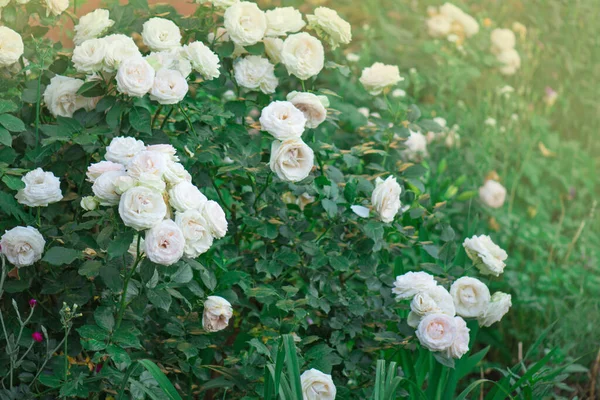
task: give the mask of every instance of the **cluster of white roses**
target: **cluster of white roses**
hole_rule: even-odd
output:
[[[496,55],[497,59],[502,65],[499,70],[503,75],[514,75],[521,65],[521,60],[519,54],[515,49],[516,41],[515,33],[509,29],[494,29],[491,33],[491,52]]]
[[[446,3],[438,8],[434,7],[428,8],[429,19],[426,22],[429,35],[436,38],[446,38],[450,41],[456,42],[461,41],[466,37],[471,37],[479,32],[479,25],[473,17],[466,13],[456,6],[450,3]]]
[[[411,300],[407,324],[416,329],[416,335],[423,347],[435,352],[440,352],[450,358],[461,358],[469,349],[469,330],[463,318],[476,318],[480,325],[486,327],[501,320],[511,306],[511,295],[497,291],[492,296],[487,286],[478,279],[466,276],[458,279],[452,283],[449,291],[437,283],[432,275],[425,272],[409,272],[396,278],[392,291],[398,300]],[[491,241],[489,237],[484,235],[464,240],[464,247],[477,268],[484,274],[492,274],[498,276],[503,270],[506,253]]]
[[[85,197],[81,200],[81,206],[87,210],[94,210],[98,205],[109,206],[118,205],[118,212],[125,225],[133,228],[138,231],[146,231],[143,250],[148,258],[157,264],[170,265],[178,261],[183,255],[193,258],[209,250],[215,238],[221,238],[227,233],[227,221],[224,211],[218,203],[207,199],[191,181],[191,177],[179,160],[173,147],[167,144],[146,146],[143,142],[131,137],[115,137],[107,148],[105,156],[106,160],[91,164],[87,171],[87,179],[93,183],[92,188],[94,195]]]

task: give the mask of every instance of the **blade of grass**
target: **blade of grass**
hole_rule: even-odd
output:
[[[172,384],[166,376],[155,363],[147,359],[142,359],[137,362],[142,365],[153,377],[156,380],[160,387],[170,400],[182,400],[182,399]]]
[[[290,384],[290,387],[295,399],[298,400],[302,400],[303,396],[302,391],[300,376],[299,365],[294,341],[292,336],[286,333],[283,337],[286,355],[286,362]]]

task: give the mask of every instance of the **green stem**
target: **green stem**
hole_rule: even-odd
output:
[[[2,312],[0,312],[0,322],[2,326],[3,331],[6,342],[7,343],[6,350],[10,357],[10,389],[13,385],[13,371],[14,361],[12,353],[13,351],[12,347],[9,341],[9,338],[4,321]],[[5,281],[6,275],[6,261],[4,255],[0,255],[2,262],[2,268],[0,282],[0,299],[2,298],[3,292],[3,286]]]
[[[123,290],[121,296],[121,301],[116,324],[115,327],[115,331],[120,327],[124,314],[126,306],[126,295],[130,279],[131,279],[138,265],[141,260],[140,249],[141,239],[141,235],[138,233],[137,250],[136,259],[131,269],[125,278]]]
[[[41,207],[37,207],[37,222],[38,228],[41,228],[42,224],[41,223]]]
[[[168,112],[163,121],[160,127],[160,130],[162,130],[166,124],[174,109],[174,107],[171,107]]]
[[[151,124],[151,129],[154,129],[155,124],[163,108],[163,106],[161,105],[159,105],[153,117]]]
[[[260,192],[255,199],[254,203],[253,204],[253,209],[256,210],[256,207],[259,200],[264,193],[266,191],[270,184],[272,176],[272,172],[269,172],[264,186],[261,190]]]
[[[68,331],[66,327],[65,328],[64,348],[64,362],[65,366],[64,377],[64,382],[67,382],[68,376],[68,352],[67,354],[68,348]]]
[[[179,109],[183,115],[187,122],[196,140],[199,141],[199,138],[188,115],[185,110],[183,106],[179,105]]]

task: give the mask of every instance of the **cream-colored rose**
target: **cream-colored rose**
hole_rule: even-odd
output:
[[[168,184],[172,186],[184,181],[191,182],[191,176],[182,164],[174,162],[169,162],[165,171],[163,177]]]
[[[503,51],[497,55],[497,59],[502,65],[499,70],[503,75],[514,75],[521,65],[521,60],[518,52],[514,49],[509,49]]]
[[[267,20],[264,12],[260,10],[255,3],[243,1],[232,5],[225,11],[224,18],[224,26],[230,37],[233,42],[241,46],[250,46],[255,44],[262,40],[267,29]]]
[[[503,52],[503,51],[513,49],[515,46],[516,40],[515,35],[512,30],[506,29],[494,29],[491,33],[492,53],[497,54]]]
[[[512,305],[511,299],[511,295],[501,292],[496,292],[491,296],[491,300],[486,308],[481,315],[479,315],[477,319],[480,326],[484,327],[488,327],[495,323],[500,321],[503,317],[509,310]]]
[[[401,300],[410,299],[418,293],[423,292],[427,292],[436,287],[437,283],[432,275],[425,272],[408,272],[404,274],[397,276],[394,283],[394,287],[392,289],[392,293],[396,295],[396,300]]]
[[[100,205],[106,206],[110,206],[119,204],[120,196],[115,185],[118,177],[125,176],[126,172],[122,171],[109,171],[102,174],[95,180],[92,186],[92,190],[95,196],[99,201]]]
[[[507,258],[507,253],[492,241],[490,237],[486,235],[482,235],[464,239],[463,245],[467,254],[482,274],[498,276],[502,273],[505,267],[504,259],[505,261]]]
[[[109,161],[100,161],[100,162],[92,164],[88,167],[86,174],[88,182],[93,182],[102,174],[109,171],[124,171],[125,169],[122,164],[116,163]]]
[[[281,53],[283,46],[283,40],[279,38],[265,37],[263,41],[265,48],[265,52],[267,56],[272,63],[277,64],[281,62]]]
[[[205,81],[220,77],[220,61],[217,55],[213,52],[205,45],[201,41],[197,41],[183,47],[183,53],[190,62],[194,70],[201,74]]]
[[[266,11],[267,29],[265,35],[268,36],[285,36],[289,33],[299,32],[306,24],[302,18],[302,14],[293,7],[279,7],[274,9]]]
[[[216,7],[223,8],[231,7],[230,6],[239,2],[241,0],[209,0],[205,2],[212,4]],[[204,0],[196,0],[197,3],[203,3],[206,1]]]
[[[175,49],[153,52],[144,58],[153,68],[157,72],[163,69],[167,69],[179,71],[185,78],[192,72],[192,65],[186,58],[182,48],[175,48]]]
[[[181,213],[181,212],[176,213],[175,221],[182,231],[185,241],[184,254],[188,257],[195,258],[209,250],[213,243],[213,237],[207,222],[200,211],[191,209]]]
[[[208,296],[205,302],[202,321],[203,328],[208,332],[216,332],[227,328],[230,319],[233,315],[233,310],[231,304],[224,298],[217,296]]]
[[[292,34],[286,38],[283,44],[281,52],[281,61],[285,66],[289,74],[294,75],[303,81],[319,74],[324,66],[324,49],[322,43],[316,38],[305,32],[300,33]]]
[[[24,227],[19,226],[9,230],[5,231],[4,235],[0,238],[0,250],[6,257],[9,262],[18,268],[31,265],[41,259],[45,244],[45,240],[36,228],[30,226]]]
[[[450,358],[454,358],[459,359],[465,354],[469,351],[469,339],[470,341],[469,333],[469,329],[466,324],[463,318],[456,316],[454,320],[456,327],[456,335],[454,341],[450,347],[446,349],[446,355]]]
[[[183,100],[187,93],[189,88],[187,81],[181,73],[176,70],[162,69],[155,74],[154,83],[150,91],[150,99],[157,101],[161,104],[176,104]]]
[[[40,167],[27,173],[21,179],[25,185],[25,188],[19,190],[15,197],[20,204],[24,204],[30,207],[34,207],[47,206],[52,203],[58,202],[63,198],[60,186],[60,180],[51,172],[45,172]]]
[[[102,39],[89,39],[76,46],[73,52],[72,60],[73,64],[77,71],[90,74],[101,71],[104,66],[104,60],[106,53],[106,41]]]
[[[273,101],[261,111],[260,121],[262,130],[266,131],[272,135],[275,139],[283,140],[301,137],[306,125],[306,119],[302,111],[297,108],[289,101]]]
[[[309,22],[309,27],[317,32],[318,36],[330,44],[333,49],[337,48],[340,44],[348,44],[352,41],[351,25],[340,17],[336,11],[325,7],[319,7],[314,10],[314,15],[306,15]]]
[[[21,36],[13,30],[4,26],[0,26],[0,67],[5,67],[16,63],[23,54],[24,52],[24,45]]]
[[[431,37],[438,38],[442,38],[446,37],[450,33],[452,25],[452,20],[445,15],[441,14],[437,14],[429,18],[426,22],[428,33]]]
[[[312,169],[314,161],[314,153],[312,149],[304,143],[300,138],[295,139],[289,139],[282,142],[276,140],[272,143],[271,150],[270,161],[269,165],[272,171],[276,173],[279,178],[285,181],[297,182],[306,178]]]
[[[357,63],[361,59],[360,55],[359,55],[355,53],[349,53],[347,54],[346,55],[346,60],[351,63]]]
[[[501,208],[504,204],[507,192],[505,187],[497,181],[489,179],[484,184],[484,185],[479,188],[479,196],[481,201],[486,205],[492,208]]]
[[[136,154],[131,160],[127,166],[127,173],[135,179],[140,179],[143,174],[154,175],[161,179],[167,167],[168,159],[166,155],[162,153],[153,151],[144,150]]]
[[[142,186],[136,186],[126,191],[121,197],[119,204],[119,214],[125,225],[133,228],[139,231],[151,228],[164,219],[167,214],[167,206],[161,193],[155,190]]]
[[[202,205],[201,210],[204,217],[208,225],[210,232],[215,238],[219,239],[225,236],[227,231],[228,225],[225,213],[221,206],[215,201],[209,200]]]
[[[443,314],[431,314],[424,317],[419,324],[416,331],[416,335],[422,346],[432,351],[442,351],[447,349],[454,343],[457,332],[456,324],[453,317]]]
[[[450,3],[446,3],[439,8],[440,14],[441,14],[449,18],[454,22],[458,24],[462,29],[463,33],[468,37],[472,36],[479,32],[479,26],[476,20],[471,16],[466,13],[456,6]]]
[[[99,201],[93,196],[86,196],[81,199],[80,204],[81,208],[87,211],[92,211],[96,209],[99,205]]]
[[[408,321],[409,326],[416,328],[424,316],[431,314],[445,314],[453,317],[457,314],[455,308],[451,294],[442,286],[437,285],[416,294],[411,301],[411,311],[408,317]]]
[[[181,35],[179,27],[172,21],[162,18],[155,17],[150,19],[143,24],[142,33],[141,33],[144,44],[148,46],[153,51],[161,51],[174,49],[180,47]]]
[[[85,82],[83,80],[56,75],[50,81],[44,92],[44,100],[51,114],[56,117],[61,116],[71,118],[76,110],[89,106],[89,100],[77,94],[77,92]]]
[[[300,377],[301,381],[303,400],[334,400],[336,396],[336,387],[331,376],[313,368],[304,372]]]
[[[136,234],[128,249],[128,253],[134,257],[135,258],[139,257],[138,256],[138,237],[140,237]],[[144,238],[140,238],[142,239],[139,239],[139,252],[141,255],[145,255],[145,242]]]
[[[479,316],[487,307],[490,301],[490,293],[488,287],[478,279],[470,277],[461,277],[454,282],[450,289],[450,293],[453,299],[456,312],[459,315],[466,318],[474,318]]]
[[[310,128],[316,128],[323,122],[324,122],[327,116],[327,108],[329,105],[329,101],[326,96],[318,96],[311,93],[292,91],[287,96],[287,101],[290,102],[303,113],[307,121],[306,126]]]
[[[376,186],[372,194],[371,201],[372,205],[382,221],[386,223],[392,223],[401,206],[400,198],[401,192],[401,186],[396,182],[396,178],[390,175],[385,181],[378,177],[376,180]]]
[[[43,0],[46,7],[46,16],[52,15],[57,16],[63,13],[69,6],[69,0]]]
[[[428,157],[427,146],[427,140],[426,136],[419,132],[410,131],[410,135],[404,143],[406,149],[402,153],[408,160],[415,161],[419,161],[424,157]]]
[[[138,186],[144,186],[162,193],[166,191],[166,184],[162,177],[156,175],[152,173],[147,173],[145,172],[140,174],[135,183]],[[119,192],[119,189],[116,190]]]
[[[152,89],[155,82],[155,71],[149,63],[141,57],[133,57],[123,61],[119,67],[116,77],[118,91],[133,97],[142,97]]]
[[[116,178],[114,184],[115,188],[115,192],[120,195],[121,195],[133,187],[136,186],[136,180],[128,175],[124,175]],[[141,185],[144,186],[146,185]]]
[[[102,36],[110,27],[114,25],[114,21],[109,18],[109,11],[104,9],[97,9],[85,15],[80,18],[78,24],[74,27],[75,35],[73,40],[76,45],[81,45],[84,41]]]
[[[386,65],[377,61],[370,67],[363,69],[360,79],[359,79],[364,88],[372,95],[378,95],[383,92],[383,90],[404,80],[404,78],[400,76],[398,66]]]
[[[274,73],[274,65],[270,63],[268,59],[258,56],[248,56],[241,59],[236,60],[233,67],[236,82],[241,86],[249,90],[260,90],[266,94],[274,93],[279,82]]]
[[[123,61],[130,59],[136,59],[142,57],[141,53],[132,38],[122,34],[114,34],[102,38],[106,44],[106,52],[104,62],[104,68],[106,72],[113,72],[117,70]]]
[[[145,150],[145,145],[143,142],[132,137],[114,137],[107,148],[105,156],[106,160],[121,164],[127,166],[132,159],[139,153]]]
[[[156,144],[154,145],[150,145],[146,146],[146,150],[161,153],[166,156],[168,160],[170,160],[174,162],[178,162],[179,160],[178,156],[177,155],[177,150],[170,144]]]
[[[145,236],[144,247],[146,255],[150,261],[162,265],[168,266],[173,264],[180,260],[183,255],[186,242],[183,233],[177,224],[173,220],[167,219],[160,222],[147,231]]]
[[[190,182],[182,181],[174,186],[168,191],[169,195],[169,203],[176,211],[182,212],[193,209],[199,210],[207,202],[207,198],[200,191],[197,187]]]

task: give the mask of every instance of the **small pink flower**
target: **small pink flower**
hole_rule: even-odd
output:
[[[95,372],[98,373],[102,370],[103,366],[103,363],[100,363],[95,366]]]
[[[36,332],[32,333],[32,339],[37,342],[39,343],[43,342],[43,336],[41,332]]]
[[[32,298],[32,299],[29,300],[29,305],[32,309],[33,308],[37,305],[37,300]]]

